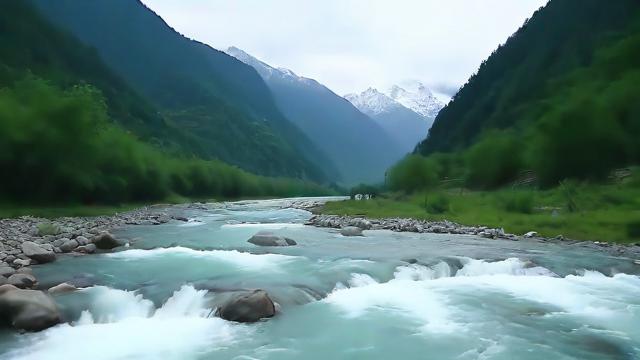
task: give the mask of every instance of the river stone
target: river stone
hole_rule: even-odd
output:
[[[292,246],[298,244],[294,240],[280,236],[275,235],[269,232],[260,231],[249,239],[248,242],[258,246]]]
[[[55,252],[47,250],[39,245],[33,242],[29,241],[25,241],[21,246],[23,254],[39,263],[46,263],[50,262],[55,261],[56,257]]]
[[[63,244],[59,246],[60,250],[61,250],[64,252],[69,252],[78,247],[79,243],[75,240],[71,240],[67,239]]]
[[[341,229],[340,232],[343,236],[363,236],[363,232],[361,228],[357,227],[349,226]]]
[[[80,235],[81,236],[77,236],[75,239],[80,247],[81,246],[82,246],[90,244],[90,242],[88,238],[84,236]]]
[[[31,265],[31,260],[29,259],[22,259],[18,258],[13,261],[13,264],[17,266],[24,267]]]
[[[77,289],[74,285],[67,283],[62,283],[60,284],[55,286],[48,289],[48,293],[52,295],[57,295],[72,292],[77,290]]]
[[[81,246],[80,246],[75,249],[74,251],[80,253],[89,254],[94,253],[97,249],[96,245],[94,244],[89,244]]]
[[[19,269],[14,273],[21,274],[28,274],[33,275],[33,271],[32,268],[28,267],[23,267]]]
[[[56,305],[50,296],[41,291],[29,290],[22,290],[10,285],[0,286],[0,323],[4,323],[17,329],[29,331],[40,331],[60,323],[61,317]]]
[[[12,275],[16,272],[12,267],[6,266],[0,266],[0,277],[8,277]]]
[[[105,250],[109,250],[117,247],[122,246],[122,243],[114,238],[109,232],[104,232],[96,236],[91,240],[96,246],[99,249]]]
[[[274,316],[276,311],[275,305],[266,292],[262,290],[256,290],[251,292],[246,292],[236,295],[224,304],[216,311],[216,315],[226,320],[231,321],[247,323],[256,322],[264,318],[269,318]]]
[[[524,234],[525,239],[526,238],[530,238],[537,237],[538,235],[538,233],[534,231],[531,231]]]
[[[8,283],[16,287],[21,289],[30,288],[34,287],[37,283],[36,279],[33,275],[29,274],[12,274],[8,279]]]

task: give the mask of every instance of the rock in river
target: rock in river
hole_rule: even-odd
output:
[[[275,235],[269,232],[260,231],[249,239],[248,242],[259,246],[292,246],[298,244],[294,240],[280,236]]]
[[[56,257],[55,253],[42,247],[42,246],[30,241],[25,241],[22,245],[22,252],[28,257],[40,263],[46,263],[50,262],[55,261]]]
[[[111,234],[107,232],[103,232],[92,239],[92,241],[98,249],[109,250],[123,245],[121,242],[114,238]]]
[[[21,289],[30,288],[34,287],[37,283],[37,280],[32,274],[17,273],[10,276],[7,281],[7,283]]]
[[[363,236],[363,231],[362,229],[358,227],[349,226],[341,229],[340,232],[343,236]]]
[[[72,292],[78,290],[76,289],[78,288],[71,284],[67,283],[62,283],[58,285],[50,288],[49,287],[48,292],[49,294],[54,295],[62,294]]]
[[[10,285],[4,285],[0,287],[0,323],[22,330],[31,331],[40,331],[60,323],[61,319],[60,314],[54,301],[44,292],[32,290],[22,290]]]
[[[225,303],[217,310],[216,315],[228,321],[243,322],[247,323],[252,322],[256,322],[264,318],[269,318],[274,316],[276,311],[275,305],[266,292],[262,290],[256,290],[254,291],[241,293],[233,297]]]

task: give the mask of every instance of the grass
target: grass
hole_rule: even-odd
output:
[[[327,214],[366,216],[372,218],[403,217],[430,220],[448,220],[467,225],[476,225],[503,228],[508,232],[518,234],[535,231],[546,237],[561,235],[571,239],[626,243],[640,242],[640,188],[635,181],[629,180],[623,183],[602,185],[586,184],[574,184],[568,197],[566,187],[543,191],[529,190],[470,191],[462,189],[444,189],[433,192],[409,195],[391,194],[367,201],[328,202],[320,212]],[[425,199],[446,197],[449,206],[442,212],[430,211],[428,203],[425,209]]]

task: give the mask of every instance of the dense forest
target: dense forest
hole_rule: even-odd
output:
[[[272,195],[297,195],[326,193],[325,189],[303,181],[260,177],[213,159],[200,159],[184,147],[194,139],[193,134],[183,131],[103,63],[98,53],[82,44],[71,35],[52,26],[25,1],[7,1],[0,4],[0,124],[3,130],[0,134],[0,166],[9,173],[0,182],[2,200],[11,202],[108,203],[165,199],[173,195],[200,197],[211,196],[230,197]]]
[[[93,48],[110,68],[150,102],[169,123],[188,136],[177,142],[183,151],[204,158],[221,160],[261,175],[294,177],[323,182],[330,179],[331,162],[311,143],[309,139],[282,115],[265,83],[253,68],[224,53],[179,34],[140,1],[121,0],[103,1],[66,0],[33,0],[32,2],[46,19],[75,36],[84,44]]]
[[[640,163],[640,93],[638,85],[640,80],[640,2],[629,0],[606,2],[595,0],[555,0],[536,12],[533,17],[486,61],[437,118],[426,140],[417,147],[417,154],[405,159],[390,171],[387,182],[391,188],[411,191],[435,186],[444,180],[455,181],[472,188],[491,189],[513,183],[524,178],[534,178],[541,187],[554,187],[563,179],[602,180],[617,168]]]

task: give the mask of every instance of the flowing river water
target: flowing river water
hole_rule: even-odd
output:
[[[0,333],[0,359],[247,359],[506,359],[627,360],[640,359],[640,267],[630,259],[616,258],[589,248],[524,241],[488,240],[470,236],[365,231],[365,237],[344,237],[335,230],[304,226],[310,212],[283,207],[284,200],[242,202],[183,211],[191,222],[173,222],[157,226],[133,226],[116,232],[117,237],[131,239],[131,247],[114,253],[81,257],[68,257],[34,269],[41,283],[54,284],[73,279],[93,286],[54,298],[70,322],[33,334]],[[217,294],[235,289],[265,289],[281,308],[275,318],[254,324],[231,323],[211,315]],[[247,243],[247,239],[262,229],[297,240],[297,247],[265,248]]]

